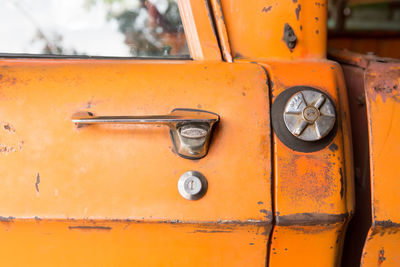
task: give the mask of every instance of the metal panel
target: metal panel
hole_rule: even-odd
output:
[[[269,254],[270,266],[339,266],[341,257],[345,230],[354,208],[353,175],[350,124],[346,92],[340,65],[330,61],[315,61],[287,62],[272,61],[262,63],[269,72],[273,106],[279,95],[297,86],[317,89],[325,94],[330,96],[336,109],[338,127],[336,132],[324,144],[302,143],[302,146],[317,146],[318,149],[307,150],[294,147],[290,148],[282,142],[274,131],[273,140],[274,166],[273,195],[275,223],[273,230]]]
[[[262,1],[256,0],[221,0],[224,22],[226,26],[230,46],[232,50],[232,54],[235,59],[246,59],[259,60],[268,58],[281,59],[293,59],[316,58],[321,59],[326,57],[327,27],[327,0],[310,1],[308,0],[266,0]]]
[[[357,244],[359,249],[349,251],[344,259],[345,266],[354,266],[352,259],[357,258],[362,266],[400,266],[400,215],[398,211],[400,179],[398,179],[400,167],[396,160],[400,157],[400,144],[399,140],[400,132],[400,61],[386,58],[382,58],[372,55],[365,55],[339,50],[331,50],[331,57],[346,65],[345,69],[347,73],[347,82],[351,97],[353,125],[358,135],[355,139],[357,162],[356,160],[357,195],[360,205],[357,210],[354,223],[352,223],[349,234],[349,244]],[[361,256],[361,248],[360,243],[365,242]]]
[[[242,266],[243,261],[252,266],[264,266],[267,243],[272,218],[271,195],[271,168],[269,98],[265,72],[260,66],[253,64],[201,63],[180,61],[45,60],[4,59],[0,61],[1,123],[0,181],[1,195],[0,214],[5,222],[1,234],[4,239],[2,251],[7,254],[28,253],[33,259],[44,258],[46,263],[54,265],[72,253],[71,266],[80,258],[95,265],[103,259],[105,265],[114,265],[113,261],[130,265],[133,261],[138,266],[176,262],[176,266],[185,265],[190,258],[193,266],[202,266],[214,263],[219,266]],[[212,111],[221,115],[221,120],[215,129],[207,156],[199,160],[190,160],[179,157],[173,149],[167,127],[116,125],[99,125],[77,128],[71,119],[75,113],[84,111],[99,115],[143,115],[166,114],[175,108],[192,108]],[[177,184],[180,176],[190,170],[200,171],[208,180],[208,191],[201,200],[191,201],[183,198],[178,191]],[[4,257],[3,264],[13,263],[15,257]],[[30,261],[28,256],[17,259],[23,263]],[[163,249],[162,256],[153,256]],[[211,224],[211,230],[201,230]],[[38,256],[26,251],[36,251]]]

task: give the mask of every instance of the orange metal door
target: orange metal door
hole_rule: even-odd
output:
[[[2,265],[10,266],[188,266],[264,266],[267,255],[267,244],[271,227],[271,173],[269,100],[266,74],[260,66],[247,63],[198,63],[194,61],[83,60],[25,59],[2,59],[0,63],[0,110],[1,124],[0,181],[1,249]],[[186,159],[177,155],[169,136],[169,128],[148,125],[96,125],[78,128],[70,119],[78,112],[90,112],[96,115],[144,115],[167,114],[175,108],[191,108],[211,111],[220,115],[220,121],[214,130],[208,156],[197,160]],[[177,190],[178,178],[189,169],[202,173],[208,181],[208,190],[204,197],[195,201],[184,199]]]

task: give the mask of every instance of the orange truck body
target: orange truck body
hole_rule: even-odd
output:
[[[2,126],[0,130],[0,201],[0,226],[2,266],[341,266],[347,226],[355,212],[352,133],[348,97],[353,95],[340,64],[327,59],[327,0],[268,0],[264,1],[216,0],[207,1],[179,0],[179,7],[192,60],[152,60],[9,58],[0,58],[0,114]],[[365,266],[395,266],[400,265],[397,203],[399,199],[396,161],[400,150],[398,139],[400,133],[398,91],[386,89],[399,85],[398,62],[377,70],[360,66],[367,74],[365,91],[368,131],[363,133],[369,144],[368,156],[370,160],[372,201],[364,203],[374,211],[362,255],[358,264]],[[330,142],[314,152],[302,152],[285,145],[276,134],[272,125],[271,109],[280,94],[295,86],[313,87],[323,92],[333,101],[337,114],[337,126]],[[144,115],[167,114],[175,108],[203,109],[219,114],[221,119],[214,132],[208,153],[203,159],[189,160],[178,156],[170,140],[167,127],[116,125],[102,125],[79,127],[70,121],[73,115],[83,111],[98,115]],[[188,170],[200,171],[208,179],[208,191],[204,197],[196,201],[189,201],[178,195],[177,184],[179,177]],[[331,57],[343,64],[354,58],[358,67],[363,58],[341,52]],[[385,79],[385,72],[393,73],[391,82],[378,94],[374,88],[375,81]],[[289,27],[296,40],[285,40]]]

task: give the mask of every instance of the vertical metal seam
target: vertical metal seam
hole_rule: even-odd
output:
[[[266,68],[257,62],[251,62],[260,66],[264,70],[266,77],[266,84],[268,88],[269,113],[270,122],[270,152],[271,156],[270,165],[271,163],[270,184],[271,188],[270,189],[271,202],[272,218],[271,222],[272,224],[266,248],[267,249],[266,254],[265,266],[268,267],[269,265],[271,249],[274,231],[276,223],[275,212],[276,211],[275,206],[275,195],[274,191],[275,187],[275,181],[274,158],[275,152],[273,140],[273,134],[274,136],[272,125],[271,107],[272,105],[272,85],[271,81],[270,76]]]
[[[223,58],[226,62],[232,63],[233,61],[228,35],[224,18],[221,3],[219,0],[211,0],[211,6],[214,19],[215,25],[217,29],[218,40],[221,51]]]

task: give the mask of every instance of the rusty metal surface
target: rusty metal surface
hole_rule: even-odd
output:
[[[234,59],[247,59],[252,60],[273,59],[322,59],[326,57],[327,30],[327,0],[318,0],[314,1],[306,0],[266,0],[262,1],[258,0],[220,0],[221,4],[232,54]]]
[[[328,144],[316,150],[303,152],[294,150],[285,145],[277,136],[274,128],[273,137],[273,159],[274,169],[273,192],[275,224],[273,228],[269,253],[269,266],[339,266],[343,245],[343,241],[347,223],[351,217],[354,203],[352,162],[349,113],[344,82],[340,67],[335,62],[321,61],[288,62],[274,61],[258,62],[265,67],[269,74],[272,103],[277,100],[279,95],[289,90],[294,86],[302,86],[317,88],[330,96],[337,109],[339,127],[332,139]]]
[[[343,258],[343,266],[356,266],[360,264],[363,246],[365,240],[371,223],[371,206],[366,204],[371,202],[370,191],[369,150],[368,137],[368,130],[364,86],[364,69],[355,66],[347,65],[342,65],[343,70],[349,97],[350,112],[352,124],[353,147],[354,165],[355,175],[356,211],[354,217],[350,222],[346,236]]]
[[[361,68],[366,68],[368,65],[369,61],[368,57],[374,57],[372,56],[367,56],[357,53],[349,51],[345,49],[338,49],[330,48],[328,51],[328,57],[333,60],[340,62],[341,64],[345,63],[346,64],[355,66]]]
[[[398,207],[400,202],[400,179],[398,179],[400,171],[400,164],[396,163],[400,156],[400,100],[399,96],[400,86],[400,61],[388,60],[379,60],[377,61],[371,61],[365,72],[366,95],[366,99],[368,114],[368,123],[370,135],[370,152],[372,204],[372,215],[373,225],[370,230],[363,252],[362,266],[375,266],[376,262],[382,266],[399,266],[400,264],[400,220],[400,215]],[[385,251],[385,256],[383,256],[383,251]]]
[[[400,172],[400,165],[396,163],[400,155],[400,61],[392,59],[369,56],[343,51],[331,51],[331,57],[344,64],[348,77],[347,81],[352,109],[352,121],[355,139],[356,165],[357,198],[360,202],[356,214],[355,219],[349,229],[350,233],[348,239],[355,238],[361,238],[365,242],[360,256],[361,247],[354,251],[349,251],[344,260],[344,266],[354,266],[351,257],[361,259],[361,266],[400,266],[400,214],[397,209],[400,202],[400,180],[397,176]]]
[[[345,88],[341,71],[337,64],[323,60],[291,62],[267,61],[266,58],[285,59],[324,58],[326,53],[326,1],[294,1],[290,0],[280,1],[220,1],[214,0],[212,5],[219,8],[221,3],[224,17],[216,17],[216,23],[226,28],[226,34],[219,33],[219,38],[229,36],[228,44],[230,45],[235,62],[246,62],[257,63],[264,66],[268,75],[271,94],[271,102],[275,101],[279,93],[293,86],[310,86],[321,90],[331,96],[338,109],[338,125],[333,132],[332,138],[322,147],[306,153],[292,150],[286,147],[273,133],[272,137],[273,171],[274,228],[270,238],[271,242],[268,249],[267,266],[339,266],[346,226],[352,215],[354,202],[352,160],[348,106]],[[224,55],[224,46],[221,51]]]

